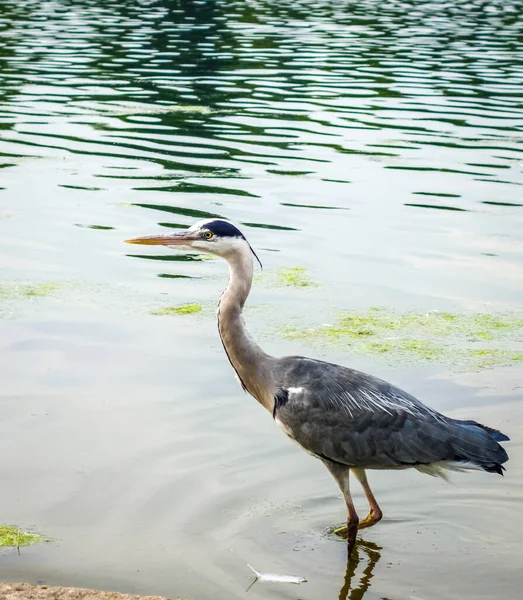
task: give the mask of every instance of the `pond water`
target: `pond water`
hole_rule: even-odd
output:
[[[252,577],[247,562],[259,571],[306,576],[304,585],[257,584],[247,593],[251,598],[349,599],[516,599],[522,587],[523,415],[523,363],[513,360],[478,371],[452,362],[398,361],[391,354],[352,353],[348,345],[315,345],[310,339],[283,337],[284,326],[308,327],[332,322],[338,312],[384,306],[393,311],[517,314],[523,297],[523,138],[522,3],[503,0],[455,2],[345,0],[69,1],[3,0],[0,5],[0,379],[0,478],[2,482],[0,521],[46,533],[52,542],[0,553],[0,578],[204,599],[243,598]],[[347,567],[344,543],[328,531],[345,519],[344,504],[326,469],[284,438],[266,413],[237,386],[217,335],[213,309],[227,278],[224,264],[198,256],[124,246],[120,240],[186,226],[213,214],[239,223],[267,269],[256,280],[247,314],[249,325],[269,353],[304,353],[353,366],[390,380],[451,416],[473,418],[503,430],[512,438],[505,478],[483,473],[452,476],[452,485],[411,471],[370,473],[371,482],[386,516],[381,524],[362,533],[357,562]],[[302,267],[315,286],[281,285],[278,269]],[[203,306],[199,313],[164,316],[150,314],[188,302]],[[520,328],[500,348],[517,352],[522,342]],[[366,505],[359,489],[354,497],[362,515]]]

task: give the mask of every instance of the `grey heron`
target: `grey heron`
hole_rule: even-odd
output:
[[[427,474],[444,476],[445,470],[478,469],[502,475],[508,455],[499,442],[510,439],[497,430],[471,420],[459,420],[448,417],[428,407],[411,395],[378,378],[343,366],[300,356],[273,357],[265,353],[246,331],[242,315],[243,308],[251,288],[253,277],[253,258],[258,258],[247,240],[238,228],[228,221],[220,219],[208,219],[196,223],[186,231],[131,239],[127,243],[188,248],[220,256],[228,262],[230,271],[229,282],[218,304],[218,329],[225,352],[243,388],[271,413],[274,420],[284,433],[325,464],[341,489],[348,511],[347,524],[337,532],[347,534],[349,557],[354,546],[358,530],[375,524],[382,519],[382,512],[369,486],[365,470],[414,468]],[[360,522],[350,492],[350,473],[361,483],[370,507],[369,515]]]

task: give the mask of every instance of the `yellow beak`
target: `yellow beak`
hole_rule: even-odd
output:
[[[143,245],[155,245],[176,246],[181,245],[190,246],[192,242],[200,239],[199,234],[187,230],[171,234],[147,236],[124,240],[125,243]]]

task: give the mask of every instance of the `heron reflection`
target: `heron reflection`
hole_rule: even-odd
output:
[[[381,557],[381,547],[373,542],[359,539],[356,543],[351,556],[348,558],[343,586],[342,586],[337,600],[362,600],[370,587],[374,569]],[[366,563],[360,576],[355,581],[356,572],[361,564]]]

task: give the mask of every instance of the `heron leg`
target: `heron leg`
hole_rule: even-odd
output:
[[[364,491],[370,507],[370,511],[366,518],[358,523],[360,529],[373,526],[382,519],[383,514],[369,486],[365,470],[360,468],[354,468],[351,470],[360,483]]]
[[[334,531],[336,534],[347,534],[348,550],[348,556],[350,557],[355,544],[358,528],[359,519],[350,493],[350,469],[344,466],[325,461],[325,464],[338,484],[343,494],[348,512],[347,525]]]

